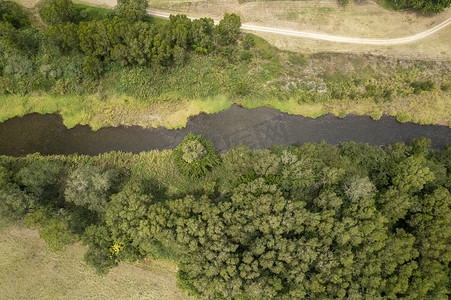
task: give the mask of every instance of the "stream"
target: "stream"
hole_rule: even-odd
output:
[[[366,143],[377,146],[382,146],[398,142],[408,143],[411,139],[422,136],[432,140],[432,148],[439,148],[451,143],[451,129],[445,126],[410,124],[412,123],[401,124],[392,117],[384,116],[379,120],[375,121],[368,116],[351,115],[341,119],[328,114],[315,119],[307,118],[297,115],[290,115],[274,109],[264,107],[251,110],[235,106],[215,114],[202,113],[189,119],[184,129],[167,129],[162,127],[145,129],[138,126],[127,127],[123,126],[104,128],[94,132],[88,125],[79,125],[69,130],[63,125],[61,116],[54,114],[41,115],[35,113],[20,117],[15,117],[0,124],[0,154],[12,156],[24,156],[28,154],[38,152],[44,155],[74,153],[92,155],[113,151],[119,151],[136,153],[157,149],[171,149],[176,147],[188,133],[200,134],[212,141],[222,154],[232,147],[243,144],[255,149],[262,149],[277,144],[286,145],[321,142],[323,140],[328,143],[337,145],[342,142],[351,141]]]

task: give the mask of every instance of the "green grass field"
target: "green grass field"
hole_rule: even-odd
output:
[[[176,288],[175,281],[176,265],[165,261],[154,261],[150,260],[136,264],[126,264],[122,263],[103,277],[96,275],[95,270],[83,263],[83,255],[87,248],[78,244],[68,246],[65,252],[53,252],[35,231],[14,227],[0,231],[0,299],[130,299],[191,299]]]

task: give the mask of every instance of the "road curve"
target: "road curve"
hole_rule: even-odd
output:
[[[333,42],[357,44],[376,45],[395,45],[409,43],[425,38],[433,34],[451,24],[451,17],[438,25],[425,31],[412,36],[390,39],[377,39],[355,38],[314,33],[267,27],[246,24],[242,24],[241,30],[272,33],[283,35],[322,40]],[[151,11],[153,10],[147,10],[148,14],[155,17],[164,18],[169,18],[170,14],[166,13]],[[215,20],[215,24],[217,24],[218,20]],[[191,19],[196,19],[194,18],[188,17]]]

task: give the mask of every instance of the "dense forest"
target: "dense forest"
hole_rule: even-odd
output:
[[[178,264],[178,287],[193,295],[211,299],[281,299],[332,298],[362,299],[373,298],[446,299],[450,291],[451,193],[451,146],[436,151],[429,149],[430,141],[423,138],[412,140],[408,146],[400,143],[383,148],[350,142],[335,146],[324,143],[289,147],[275,146],[267,150],[252,150],[244,146],[230,149],[227,154],[219,156],[212,144],[201,136],[190,135],[174,150],[144,152],[137,155],[114,152],[93,157],[76,155],[62,156],[41,156],[37,154],[21,158],[0,156],[0,211],[3,225],[24,219],[27,226],[38,229],[42,237],[53,250],[64,250],[66,245],[79,241],[89,246],[84,260],[102,275],[122,261],[135,261],[148,257],[175,260]]]

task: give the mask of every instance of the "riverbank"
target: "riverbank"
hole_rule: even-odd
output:
[[[349,114],[368,115],[375,119],[385,115],[395,116],[400,122],[451,126],[451,66],[449,61],[427,61],[348,53],[318,53],[309,55],[284,51],[272,46],[263,39],[251,34],[240,34],[236,44],[226,45],[216,45],[214,50],[206,54],[198,54],[190,48],[171,54],[167,65],[155,63],[155,58],[146,64],[129,64],[104,58],[95,78],[85,72],[82,66],[86,58],[84,54],[75,48],[70,56],[66,50],[52,48],[52,43],[45,42],[46,34],[34,28],[41,40],[38,53],[30,58],[10,55],[3,61],[5,71],[0,78],[0,121],[34,112],[43,113],[59,112],[63,117],[65,125],[70,128],[78,124],[88,124],[94,129],[122,125],[130,126],[180,128],[185,126],[187,118],[203,112],[212,113],[222,111],[234,104],[249,108],[266,106],[285,112],[314,118],[329,113],[339,117]],[[23,73],[12,72],[17,66],[17,59],[24,62]],[[105,18],[104,10],[98,12],[92,11],[91,19]],[[54,55],[50,60],[48,50]],[[155,20],[149,20],[153,27]]]
[[[126,95],[110,97],[98,102],[98,94],[87,96],[75,95],[19,96],[0,96],[0,122],[19,116],[23,116],[33,113],[48,114],[57,113],[62,116],[64,125],[68,128],[72,128],[77,125],[89,125],[94,131],[104,127],[127,126],[140,126],[145,128],[161,126],[170,129],[182,128],[186,126],[188,118],[195,116],[202,112],[210,114],[221,112],[235,104],[250,109],[261,107],[270,107],[289,114],[298,115],[314,119],[327,114],[331,114],[340,118],[350,115],[368,115],[374,120],[378,120],[384,115],[395,117],[401,123],[408,122],[422,124],[442,125],[451,127],[451,117],[449,93],[438,91],[427,96],[421,95],[416,95],[406,98],[398,99],[390,103],[376,103],[368,99],[357,102],[335,101],[328,103],[299,104],[294,99],[284,100],[270,100],[244,99],[240,101],[232,101],[223,96],[198,100],[184,101],[176,103],[172,102],[148,104],[132,98]]]

